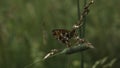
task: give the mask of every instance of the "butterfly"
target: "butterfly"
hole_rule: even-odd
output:
[[[51,31],[53,32],[52,33],[55,38],[60,41],[68,47],[70,47],[70,39],[74,37],[76,35],[76,31],[74,30],[68,31],[70,30],[62,29],[55,29]]]

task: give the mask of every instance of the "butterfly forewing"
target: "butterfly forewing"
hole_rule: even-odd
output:
[[[63,43],[67,45],[68,48],[70,45],[69,41],[74,35],[74,31],[71,31],[63,29],[55,29],[51,32],[53,32],[53,36],[58,40],[59,40]]]

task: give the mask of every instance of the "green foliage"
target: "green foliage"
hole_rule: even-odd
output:
[[[46,53],[50,50],[54,48],[64,48],[64,46],[53,38],[51,31],[52,29],[59,28],[71,29],[72,25],[77,22],[77,13],[76,0],[1,0],[0,3],[0,68],[23,68],[37,60],[41,60]],[[95,47],[95,49],[93,50],[89,50],[85,52],[85,68],[90,68],[96,63],[103,57],[107,56],[110,58],[106,60],[111,62],[105,64],[105,66],[111,66],[111,64],[113,68],[119,68],[120,64],[120,62],[116,60],[119,59],[120,55],[119,53],[120,49],[119,43],[120,35],[120,14],[120,10],[119,6],[120,0],[108,0],[110,1],[104,0],[95,0],[95,2],[90,9],[90,12],[87,17],[86,30],[86,39],[87,39],[91,42],[92,42]],[[50,59],[46,61],[41,61],[31,65],[29,68],[66,68],[66,67],[68,63],[67,56],[63,55],[56,57]],[[70,55],[69,65],[73,68],[79,68],[80,66],[80,54],[72,54],[74,55]],[[82,0],[81,1],[80,1],[83,6]]]

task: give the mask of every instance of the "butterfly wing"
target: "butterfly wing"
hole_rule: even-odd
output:
[[[70,33],[70,31],[63,29],[54,29],[52,32],[54,37],[58,40],[67,45],[68,47],[69,45]]]

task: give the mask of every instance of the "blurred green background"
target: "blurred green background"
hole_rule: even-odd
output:
[[[44,61],[42,60],[46,53],[52,49],[57,48],[64,48],[64,46],[55,39],[53,37],[51,31],[53,29],[60,28],[71,29],[72,25],[77,21],[77,10],[76,3],[77,5],[77,0],[0,0],[0,68],[23,68],[28,66],[30,67],[27,68],[67,68],[67,64],[70,68],[80,68],[80,64],[81,60],[80,57],[80,53],[75,53],[77,54],[70,55],[70,59],[66,58],[69,56],[63,55],[58,56],[51,58],[50,58]],[[120,66],[120,0],[95,0],[94,4],[90,7],[90,12],[87,17],[86,34],[84,38],[88,40],[94,45],[95,49],[86,50],[84,53],[84,57],[85,63],[84,61],[85,68],[119,68]],[[80,0],[81,8],[82,10],[83,6],[83,1],[85,0]],[[39,62],[35,63],[34,62],[39,61],[37,60],[41,60]],[[30,66],[28,65],[32,63],[34,63]]]

